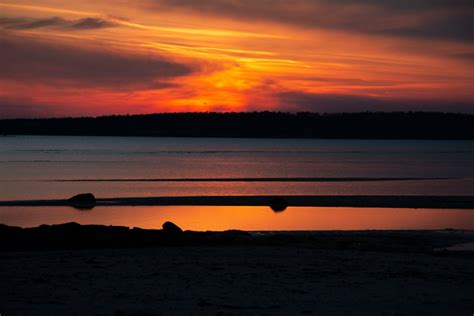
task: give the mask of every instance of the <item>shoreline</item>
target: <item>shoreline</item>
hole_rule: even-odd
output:
[[[10,135],[24,135],[31,134],[38,135],[125,136],[172,137],[261,138],[349,139],[447,139],[452,140],[465,139],[470,140],[474,139],[473,121],[474,115],[465,113],[421,112],[375,112],[329,113],[321,114],[313,112],[296,113],[268,112],[240,112],[218,113],[214,112],[160,113],[139,115],[113,116],[28,119],[2,119],[2,133]],[[179,126],[186,126],[186,128],[176,128]],[[439,129],[442,124],[445,128]],[[404,127],[402,132],[400,126]]]
[[[285,200],[288,207],[301,206],[324,207],[356,207],[404,208],[453,209],[474,209],[474,196],[349,196],[321,196],[293,195],[291,196],[186,196],[164,197],[134,197],[100,198],[96,199],[95,206],[270,206],[273,199],[277,197]],[[49,200],[26,200],[0,201],[0,207],[9,207],[26,206],[39,207],[72,206],[68,199],[51,199]]]
[[[63,249],[88,249],[162,247],[182,247],[186,246],[206,247],[220,246],[224,247],[232,246],[256,247],[277,245],[283,247],[303,246],[317,249],[373,251],[419,252],[427,254],[435,254],[440,250],[447,254],[450,247],[468,243],[474,243],[474,230],[453,229],[435,230],[425,230],[421,229],[409,230],[332,230],[280,231],[246,231],[242,230],[206,231],[183,230],[171,222],[164,223],[162,229],[149,229],[125,226],[81,224],[74,222],[59,224],[44,224],[33,227],[22,227],[0,224],[0,238],[9,242],[0,244],[0,252],[5,251]]]

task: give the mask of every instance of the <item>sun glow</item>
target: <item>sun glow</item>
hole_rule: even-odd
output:
[[[254,23],[225,14],[219,15],[185,9],[155,10],[151,7],[129,4],[111,5],[107,0],[74,2],[47,0],[31,3],[27,0],[16,3],[0,3],[2,14],[0,25],[4,43],[1,59],[7,71],[0,79],[2,86],[11,88],[0,90],[0,98],[8,100],[8,104],[28,104],[43,111],[45,115],[91,115],[115,113],[119,110],[128,113],[172,111],[239,111],[260,109],[332,111],[341,107],[347,110],[369,110],[371,102],[391,109],[398,104],[432,104],[451,103],[468,104],[474,100],[472,69],[472,59],[462,57],[474,53],[472,42],[425,38],[416,39],[400,36],[385,36],[367,31],[356,32],[347,28],[304,25],[296,21],[261,19]],[[51,48],[65,53],[54,58],[42,57],[38,53]],[[288,14],[302,14],[313,7],[308,5],[288,9]],[[104,70],[93,75],[94,80],[86,80],[87,76],[76,74],[102,67]],[[109,66],[102,58],[95,58],[94,53],[111,55]],[[86,51],[89,57],[78,57],[70,47],[76,47],[78,51]],[[154,71],[150,72],[144,63],[155,63]],[[21,59],[12,67],[9,56]],[[27,67],[37,71],[35,81]],[[16,115],[8,108],[2,116]],[[15,113],[22,113],[21,107],[15,106]],[[292,95],[291,99],[280,97]]]

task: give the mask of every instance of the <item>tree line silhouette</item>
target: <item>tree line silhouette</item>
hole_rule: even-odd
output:
[[[324,138],[335,139],[339,138],[380,139],[474,139],[474,114],[428,112],[370,112],[323,114],[307,112],[293,113],[267,112],[193,113],[169,113],[138,115],[118,115],[94,117],[34,119],[8,119],[0,120],[0,132],[4,135],[73,135],[96,136],[151,136],[174,137],[233,137],[256,138]]]

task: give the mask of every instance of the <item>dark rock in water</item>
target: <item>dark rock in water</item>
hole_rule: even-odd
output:
[[[163,229],[164,232],[168,234],[178,234],[183,233],[183,230],[175,224],[171,222],[167,221],[162,225]]]
[[[94,208],[96,204],[96,199],[94,195],[90,193],[86,193],[82,194],[79,194],[75,196],[70,198],[68,201],[70,206],[71,206],[78,209],[86,210]]]
[[[288,206],[288,204],[286,200],[284,198],[280,197],[274,197],[270,202],[270,208],[275,212],[280,212],[285,211]]]

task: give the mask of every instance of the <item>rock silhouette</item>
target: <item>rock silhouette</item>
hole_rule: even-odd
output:
[[[9,226],[0,224],[0,240],[8,240],[8,242],[0,243],[0,252],[4,250],[35,249],[84,249],[111,248],[156,247],[171,245],[224,245],[245,244],[253,240],[249,233],[242,231],[205,232],[187,231],[183,232],[179,227],[170,222],[163,224],[163,229],[150,229],[132,228],[121,226],[89,225],[82,225],[73,222],[54,225],[42,225],[37,227],[25,228]]]
[[[74,196],[69,199],[68,198],[69,205],[75,208],[83,210],[88,210],[94,208],[96,204],[96,200],[95,196],[91,193],[82,193],[84,194],[79,194]]]
[[[275,212],[281,212],[285,211],[288,206],[288,204],[286,200],[284,198],[280,197],[274,197],[270,202],[270,208]]]
[[[169,234],[179,234],[183,232],[183,230],[175,224],[171,222],[167,221],[162,225],[163,231],[164,233]]]

